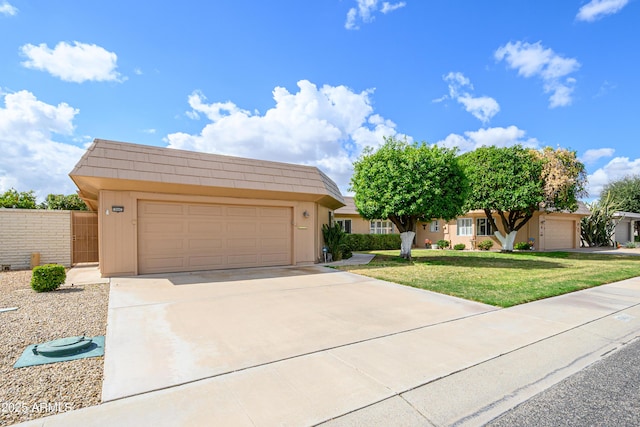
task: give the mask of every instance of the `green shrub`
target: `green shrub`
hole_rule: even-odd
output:
[[[454,245],[453,249],[456,250],[464,250],[466,246],[465,245],[464,243],[459,243],[455,245]]]
[[[494,243],[494,241],[490,239],[487,239],[479,243],[478,244],[478,248],[481,250],[489,250],[493,247]]]
[[[346,238],[347,234],[342,230],[342,226],[335,222],[333,226],[328,226],[327,224],[323,224],[322,229],[323,236],[328,252],[332,254],[333,261],[338,261],[342,259],[345,252],[348,252],[346,245]]]
[[[440,249],[444,249],[449,247],[449,241],[444,239],[440,239],[442,240],[438,240],[437,244]]]
[[[42,292],[51,291],[56,289],[66,281],[66,271],[64,266],[56,264],[48,264],[46,265],[38,266],[34,267],[32,272],[31,287],[37,292]]]
[[[401,240],[399,234],[347,234],[346,239],[345,248],[351,251],[385,250],[400,249]]]
[[[627,248],[635,248],[637,247],[636,243],[632,242],[628,242],[624,245],[626,249]]]
[[[531,249],[531,245],[527,242],[518,242],[514,244],[514,249],[519,250],[529,250]]]

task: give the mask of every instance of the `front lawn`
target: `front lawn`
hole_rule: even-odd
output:
[[[507,307],[634,277],[640,275],[640,257],[634,256],[562,252],[517,252],[511,253],[413,249],[413,261],[409,262],[399,257],[399,250],[367,252],[377,255],[369,265],[340,266],[340,269],[367,276],[502,307]]]

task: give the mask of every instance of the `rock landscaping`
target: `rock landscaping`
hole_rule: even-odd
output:
[[[109,289],[109,284],[64,285],[51,292],[35,292],[30,285],[32,271],[0,271],[0,426],[5,426],[84,407],[100,404],[103,375],[103,356],[15,369],[12,367],[28,345],[41,343],[65,337],[84,335],[90,337],[106,334],[106,329]],[[1,310],[14,307],[18,309],[9,311]]]

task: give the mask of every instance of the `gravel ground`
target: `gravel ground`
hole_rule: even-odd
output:
[[[65,337],[82,335],[91,336],[106,335],[106,329],[109,288],[108,284],[61,286],[57,291],[37,293],[30,288],[31,270],[0,272],[0,308],[19,307],[16,311],[0,312],[0,427],[66,411],[99,404],[103,378],[103,357],[99,357],[14,369],[13,366],[27,346]]]

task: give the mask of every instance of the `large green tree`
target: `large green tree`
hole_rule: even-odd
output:
[[[621,211],[640,213],[640,175],[635,175],[633,176],[628,176],[619,180],[611,182],[604,187],[601,193],[604,197],[608,193]]]
[[[417,222],[421,220],[442,219],[448,220],[461,215],[467,191],[466,179],[458,162],[455,150],[419,143],[411,144],[391,138],[385,138],[385,143],[375,151],[368,147],[354,164],[354,174],[351,180],[351,191],[355,192],[354,201],[359,212],[366,220],[387,219],[393,222],[402,235],[401,256],[411,259],[411,247],[415,234]]]
[[[586,180],[584,165],[578,161],[575,152],[560,148],[556,149],[548,148],[541,150],[526,149],[519,145],[508,147],[484,146],[461,156],[461,161],[470,184],[470,191],[466,206],[468,210],[480,209],[484,211],[486,217],[505,251],[512,251],[516,234],[532,217],[537,210],[556,211],[564,210],[575,211],[578,206],[578,197],[583,196]],[[505,231],[505,236],[498,230],[493,215],[497,214]]]
[[[88,210],[86,205],[82,199],[76,194],[67,195],[57,194],[48,194],[45,201],[39,206],[43,209],[58,210],[79,210],[84,211]]]
[[[34,190],[28,191],[19,192],[13,188],[11,188],[1,195],[0,196],[0,207],[5,208],[30,209],[36,209],[36,198]]]

